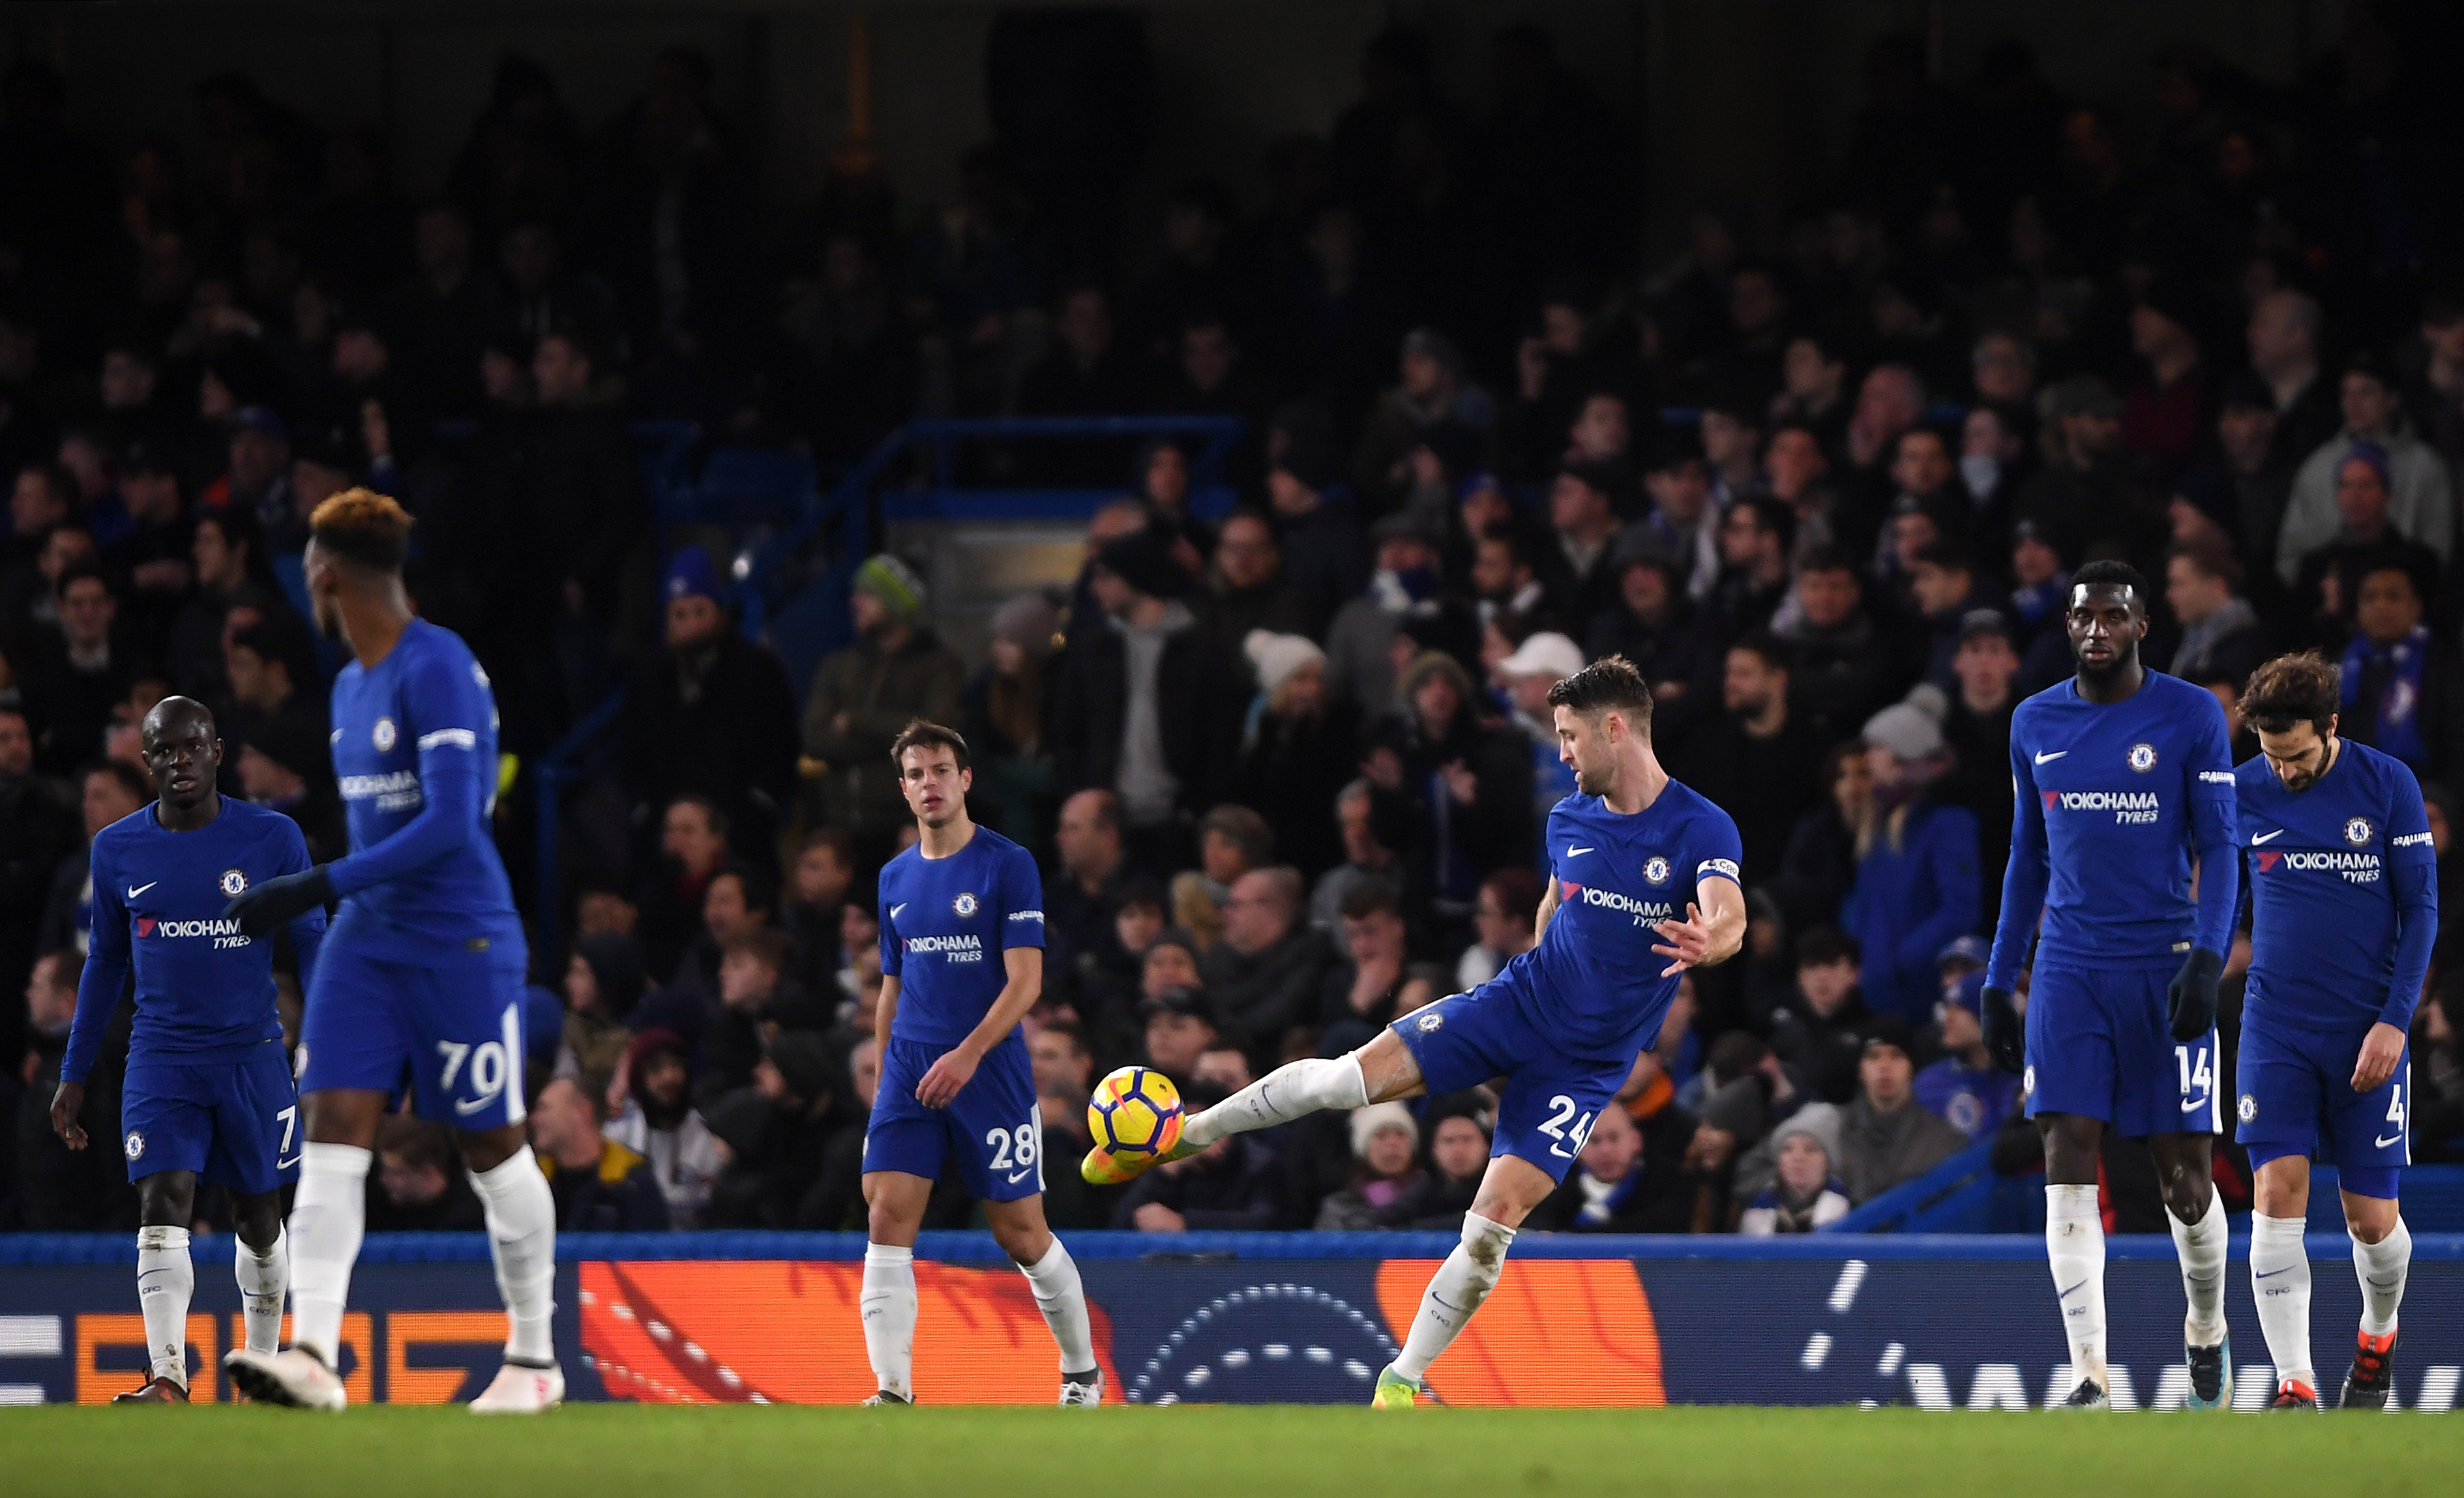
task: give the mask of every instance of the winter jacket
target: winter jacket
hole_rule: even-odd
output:
[[[1260,1049],[1265,1057],[1279,1057],[1282,1034],[1294,1024],[1312,1022],[1316,993],[1333,957],[1321,935],[1305,925],[1296,924],[1282,939],[1253,956],[1240,953],[1227,941],[1219,940],[1199,958],[1199,974],[1219,1023],[1245,1045]]]
[[[2457,503],[2453,478],[2444,460],[2400,418],[2378,442],[2387,455],[2391,481],[2387,523],[2408,539],[2431,548],[2443,563],[2453,555]],[[2277,545],[2276,569],[2286,584],[2297,582],[2307,555],[2336,540],[2343,528],[2336,497],[2343,462],[2357,438],[2347,428],[2311,452],[2296,473]]]
[[[1860,983],[1865,1002],[1880,1012],[1894,1014],[1921,1025],[1930,1024],[1941,991],[1935,958],[1951,939],[1975,930],[1984,905],[1977,867],[1977,823],[1969,810],[1922,799],[1908,808],[1896,849],[1887,836],[1879,839],[1859,864],[1857,881],[1841,910],[1840,926],[1859,941],[1863,955]]]
[[[1177,808],[1193,819],[1229,798],[1236,773],[1243,712],[1250,695],[1237,660],[1193,621],[1166,638],[1157,673],[1158,714],[1164,763],[1177,783]],[[1050,700],[1047,738],[1054,763],[1057,794],[1065,796],[1086,788],[1114,789],[1120,768],[1130,693],[1127,646],[1118,628],[1095,628],[1065,653]]]
[[[630,670],[617,724],[620,768],[626,789],[635,804],[662,807],[681,794],[696,793],[712,798],[730,818],[736,847],[746,854],[775,845],[775,828],[795,783],[796,708],[789,680],[777,655],[730,629],[706,655],[687,666],[665,647],[639,655]]]
[[[1837,1177],[1847,1188],[1851,1201],[1860,1203],[1919,1176],[1969,1147],[1969,1139],[1956,1126],[1927,1112],[1909,1097],[1895,1113],[1880,1113],[1862,1093],[1842,1112]]]
[[[612,1141],[604,1141],[596,1171],[561,1171],[553,1156],[540,1154],[538,1162],[549,1184],[557,1207],[557,1225],[561,1231],[635,1232],[667,1230],[670,1224],[666,1201],[648,1158],[628,1147]]]
[[[891,744],[911,719],[917,717],[954,726],[958,719],[966,672],[962,661],[942,647],[930,629],[916,628],[897,650],[885,651],[867,640],[830,654],[817,669],[808,691],[803,724],[803,751],[829,766],[822,783],[825,821],[862,834],[891,833],[908,815],[889,756]],[[848,719],[843,729],[834,722],[841,713]]]

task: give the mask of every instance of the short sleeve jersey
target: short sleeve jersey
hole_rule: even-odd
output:
[[[882,974],[901,981],[891,1039],[940,1046],[957,1045],[981,1024],[1006,983],[1005,950],[1045,945],[1040,871],[1025,848],[984,826],[977,826],[965,846],[944,859],[926,859],[919,845],[904,850],[884,867],[879,883],[880,955]]]

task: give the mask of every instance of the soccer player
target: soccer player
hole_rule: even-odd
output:
[[[2254,914],[2253,953],[2235,1075],[2239,1086],[2237,1139],[2247,1146],[2256,1180],[2250,1258],[2255,1301],[2278,1380],[2275,1410],[2319,1408],[2309,1340],[2311,1268],[2303,1243],[2314,1146],[2335,1163],[2364,1309],[2341,1407],[2385,1409],[2392,1390],[2398,1311],[2409,1271],[2411,1239],[2398,1210],[2398,1173],[2409,1161],[2409,1026],[2427,974],[2438,922],[2435,855],[2418,780],[2400,760],[2337,735],[2341,671],[2314,653],[2271,659],[2252,674],[2240,705],[2263,751],[2236,771],[2239,820]]]
[[[497,777],[496,716],[488,678],[458,636],[414,616],[402,578],[411,519],[393,499],[356,488],[331,496],[314,510],[303,569],[318,625],[352,652],[331,697],[332,757],[347,808],[351,853],[332,863],[251,886],[225,912],[249,936],[340,898],[341,909],[307,986],[301,1041],[308,1141],[289,1229],[293,1254],[294,1345],[276,1355],[239,1348],[225,1359],[233,1382],[255,1399],[305,1408],[340,1411],[345,1399],[336,1362],[350,1273],[363,1235],[365,1180],[379,1121],[407,1068],[418,1113],[451,1126],[480,1199],[511,1330],[502,1369],[472,1407],[483,1413],[535,1413],[561,1401],[564,1384],[551,1337],[555,1209],[551,1191],[523,1135],[525,938],[487,825]]]
[[[1489,1163],[1455,1247],[1431,1280],[1399,1356],[1378,1375],[1372,1403],[1382,1410],[1414,1406],[1428,1370],[1493,1289],[1518,1225],[1558,1185],[1642,1049],[1654,1043],[1684,970],[1724,961],[1739,949],[1746,925],[1739,834],[1727,814],[1665,773],[1649,741],[1653,696],[1639,672],[1614,654],[1558,681],[1548,694],[1561,761],[1573,769],[1577,788],[1550,813],[1546,848],[1552,874],[1536,915],[1536,943],[1488,982],[1409,1014],[1348,1056],[1292,1062],[1185,1122],[1180,1143],[1161,1159],[1187,1157],[1227,1135],[1284,1124],[1311,1112],[1459,1090],[1505,1074]],[[1090,1184],[1114,1184],[1157,1162],[1157,1157],[1116,1157],[1098,1145],[1080,1167]]]
[[[151,1363],[149,1382],[113,1403],[187,1402],[187,1325],[194,1280],[188,1231],[199,1177],[231,1193],[247,1347],[270,1355],[277,1345],[288,1271],[279,1192],[300,1164],[299,1106],[276,1012],[271,943],[246,936],[221,912],[233,893],[310,867],[304,840],[291,818],[219,795],[215,785],[223,752],[210,713],[195,700],[173,695],[159,702],[142,723],[140,744],[159,800],[98,832],[91,850],[93,892],[90,947],[51,1115],[54,1129],[72,1151],[86,1148],[87,1134],[77,1122],[97,1046],[134,968],[137,1005],[122,1102],[123,1154],[140,1200],[138,1289]],[[301,972],[312,971],[326,924],[320,906],[297,913],[288,927]]]
[[[2211,693],[2142,666],[2138,648],[2148,628],[2145,582],[2127,564],[2097,561],[2075,573],[2063,613],[2077,673],[2018,704],[2009,737],[2015,800],[2011,855],[1981,1003],[1985,1039],[1998,1065],[2019,1073],[2047,1157],[2047,1249],[2078,1381],[2066,1407],[2108,1407],[2103,1236],[2097,1190],[2101,1132],[2148,1139],[2189,1300],[2185,1340],[2192,1408],[2224,1408],[2231,1398],[2231,1363],[2222,1301],[2228,1227],[2211,1184],[2212,1135],[2219,1130],[2215,1002],[2236,907],[2233,784],[2226,722]],[[2033,938],[2037,944],[2023,1031],[2011,993]]]
[[[933,1186],[953,1155],[997,1242],[1022,1269],[1060,1350],[1060,1406],[1100,1405],[1104,1389],[1080,1275],[1070,1255],[1047,1227],[1043,1209],[1042,1123],[1022,1020],[1041,995],[1045,931],[1040,873],[1026,849],[970,819],[964,799],[973,782],[966,743],[949,728],[915,718],[891,746],[902,792],[918,824],[919,841],[884,866],[878,890],[882,982],[873,1034],[886,1038],[862,1165],[869,1237],[860,1298],[865,1338],[877,1387],[868,1405],[913,1403],[912,1362],[917,1306],[913,1249]]]

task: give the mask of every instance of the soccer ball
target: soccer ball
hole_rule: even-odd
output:
[[[1130,1066],[1110,1073],[1097,1084],[1089,1103],[1088,1123],[1093,1141],[1115,1155],[1157,1155],[1169,1152],[1179,1140],[1185,1113],[1176,1086],[1164,1073],[1149,1068]]]

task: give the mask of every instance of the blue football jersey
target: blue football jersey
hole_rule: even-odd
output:
[[[1044,947],[1045,927],[1039,870],[1031,855],[1019,845],[979,824],[965,846],[947,858],[926,859],[919,845],[904,850],[884,867],[878,883],[881,972],[901,981],[891,1038],[943,1047],[960,1043],[982,1022],[1007,982],[1002,952],[1014,947]]]
[[[348,663],[335,683],[331,704],[332,760],[346,808],[352,851],[328,870],[341,900],[334,938],[386,960],[434,966],[450,952],[492,951],[509,966],[527,960],[523,933],[489,826],[497,778],[497,717],[487,675],[459,636],[415,618],[391,651],[371,670]]]
[[[1661,976],[1670,960],[1651,950],[1662,941],[1654,928],[1661,920],[1683,919],[1703,877],[1718,877],[1741,883],[1741,842],[1731,818],[1698,793],[1672,779],[1650,805],[1633,816],[1611,811],[1599,797],[1576,793],[1558,802],[1548,820],[1546,852],[1560,902],[1534,948],[1513,958],[1493,982],[1511,995],[1530,1024],[1570,1057],[1627,1061],[1654,1040],[1680,979]]]
[[[2057,961],[2149,964],[2185,956],[2195,936],[2221,952],[2227,933],[2201,931],[2200,914],[2207,902],[2192,893],[2196,848],[2231,844],[2234,826],[2234,790],[2227,727],[2221,709],[2208,690],[2152,671],[2133,696],[2112,705],[2090,702],[2069,679],[2025,699],[2014,711],[2009,741],[2015,805],[2003,908],[1988,968],[1990,986],[2008,988],[2024,961],[2041,900],[2041,952]],[[2232,904],[2228,896],[2216,924],[2229,927]],[[2218,875],[2229,882],[2235,872],[2227,859]]]
[[[2244,1006],[2249,1017],[2310,1031],[2365,1027],[2378,1020],[2408,1028],[2424,979],[2437,923],[2436,862],[2422,795],[2414,773],[2399,760],[2346,738],[2325,775],[2304,791],[2287,790],[2263,757],[2254,758],[2235,772],[2240,834],[2253,915],[2253,953]]]
[[[61,1076],[82,1082],[134,965],[136,1012],[130,1046],[131,1059],[237,1060],[283,1033],[276,1014],[271,941],[253,941],[221,914],[231,898],[265,880],[311,867],[300,829],[288,816],[225,796],[215,821],[198,829],[177,833],[161,826],[152,804],[100,830],[90,854],[93,895],[90,945]],[[318,908],[288,926],[302,973],[311,972],[325,928],[324,912]]]

